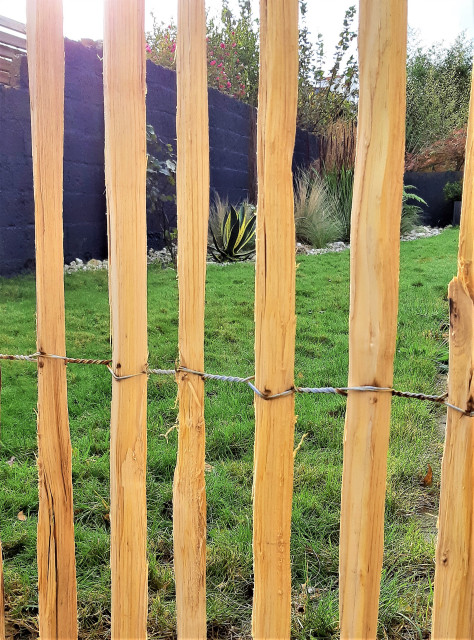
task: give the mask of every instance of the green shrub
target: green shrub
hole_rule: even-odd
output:
[[[343,166],[338,170],[328,171],[324,173],[324,181],[329,192],[336,202],[336,213],[340,229],[340,240],[347,242],[350,240],[350,232],[353,188],[354,178],[354,170]]]
[[[405,185],[403,189],[402,200],[401,225],[400,232],[403,235],[411,231],[420,224],[420,215],[423,210],[417,203],[427,206],[427,204],[425,200],[416,194],[409,192],[415,189],[415,187],[411,185]],[[409,200],[414,201],[414,203],[408,203]]]
[[[447,201],[461,201],[462,197],[463,181],[461,180],[454,182],[447,182],[443,189],[444,196]]]

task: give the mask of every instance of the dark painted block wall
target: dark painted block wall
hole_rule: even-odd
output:
[[[107,255],[106,210],[104,172],[104,137],[101,51],[66,39],[64,178],[64,253],[66,263],[78,257],[84,260],[92,258],[104,259]],[[27,64],[25,57],[22,62],[20,88],[14,89],[0,85],[0,275],[6,275],[34,268],[34,215],[29,102]],[[250,106],[209,89],[209,124],[211,179],[211,196],[214,192],[236,204],[252,195],[255,186],[252,182],[255,165],[255,112]],[[147,121],[152,124],[158,137],[175,147],[176,131],[176,73],[147,62]],[[298,130],[295,143],[294,167],[308,164],[318,157],[317,137]],[[148,215],[148,244],[154,248],[162,247],[162,225],[159,215]],[[175,207],[169,204],[164,206],[171,225],[175,225]]]
[[[459,181],[463,177],[463,172],[447,171],[449,172],[409,172],[405,173],[404,180],[404,185],[412,185],[416,187],[415,193],[423,198],[426,202],[428,206],[419,205],[423,210],[423,221],[426,225],[443,227],[453,223],[453,205],[452,201],[446,201],[443,190],[446,183]]]

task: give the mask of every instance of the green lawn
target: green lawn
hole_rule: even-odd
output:
[[[430,403],[394,398],[393,405],[386,506],[385,551],[379,618],[380,638],[426,638],[429,629],[434,569],[434,538],[443,437],[440,422],[444,409]],[[206,386],[208,537],[208,625],[210,638],[249,638],[252,596],[252,517],[253,397],[248,387],[207,381]],[[338,638],[338,548],[343,435],[345,400],[337,396],[296,396],[297,423],[294,446],[308,433],[296,457],[292,539],[293,605],[292,638]],[[104,367],[68,365],[69,410],[73,452],[73,473],[81,638],[104,638],[110,621],[109,528],[109,444],[110,374]],[[33,629],[37,608],[35,552],[38,503],[35,429],[36,365],[24,362],[2,363],[0,491],[0,535],[4,550],[8,618]],[[438,394],[445,386],[448,323],[447,286],[456,269],[457,230],[447,230],[439,236],[402,244],[399,324],[395,368],[395,387],[405,390]],[[297,284],[297,337],[295,381],[300,386],[346,386],[348,362],[349,251],[338,254],[298,257]],[[173,378],[154,376],[149,381],[147,488],[148,492],[149,638],[174,637],[175,613],[172,556],[172,484],[177,448],[177,430],[164,436],[176,422],[176,387]],[[222,267],[210,264],[207,279],[206,332],[206,371],[246,377],[253,371],[254,264],[246,263]],[[78,272],[66,277],[67,352],[69,356],[103,358],[110,355],[107,274],[102,272]],[[152,266],[148,278],[150,367],[173,368],[177,355],[177,285],[175,271]],[[0,280],[0,353],[29,353],[35,351],[35,300],[33,275]],[[430,464],[433,469],[433,485],[426,488],[420,481]],[[16,517],[21,509],[28,516],[25,522]]]

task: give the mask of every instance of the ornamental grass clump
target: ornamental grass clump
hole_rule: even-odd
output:
[[[342,232],[342,227],[337,214],[337,202],[326,186],[323,179],[315,172],[310,170],[299,173],[295,182],[295,199],[294,203],[296,239],[301,242],[309,244],[314,248],[321,248],[332,242],[340,240]]]

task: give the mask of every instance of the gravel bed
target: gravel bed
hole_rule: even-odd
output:
[[[79,258],[75,258],[71,263],[64,265],[64,272],[68,274],[79,271],[92,271],[108,269],[108,260],[100,260],[92,259],[85,262]],[[316,249],[298,242],[296,245],[296,254],[315,255],[340,252],[350,248],[349,243],[339,242],[330,243],[325,247],[320,249]],[[421,226],[416,228],[407,234],[401,237],[401,241],[412,241],[420,238],[424,238],[438,235],[444,230],[441,228]],[[147,264],[161,263],[164,268],[169,265],[171,261],[167,250],[164,248],[160,250],[149,249],[147,256]],[[232,263],[228,262],[224,263],[218,263],[211,259],[207,264],[217,264],[220,266],[227,266]],[[255,257],[249,260],[254,261]]]

